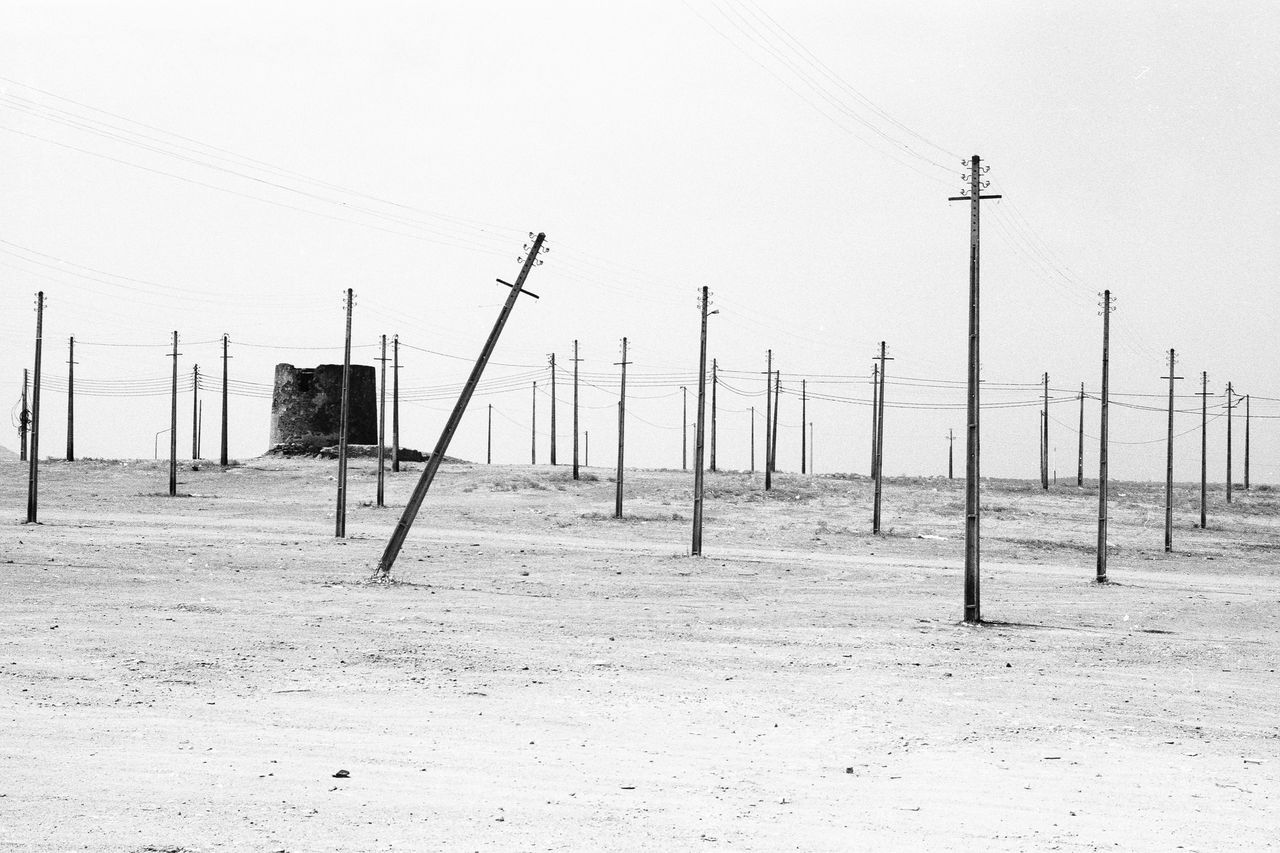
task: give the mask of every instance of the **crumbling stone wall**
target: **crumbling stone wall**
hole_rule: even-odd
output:
[[[272,450],[302,453],[315,453],[322,447],[338,444],[341,412],[342,365],[325,364],[312,368],[301,368],[285,363],[276,365],[270,425],[270,445]],[[353,444],[377,444],[376,370],[373,366],[351,365],[349,376],[348,443]]]

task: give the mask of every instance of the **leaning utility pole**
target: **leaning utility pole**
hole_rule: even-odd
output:
[[[876,451],[873,518],[873,534],[879,534],[881,527],[881,510],[883,459],[883,438],[885,391],[886,361],[891,359],[886,356],[886,344],[883,340],[880,344],[879,365],[879,381],[877,413]]]
[[[1164,549],[1166,553],[1172,552],[1173,458],[1174,416],[1174,381],[1183,378],[1174,375],[1175,357],[1175,349],[1169,349],[1169,375],[1165,378],[1169,380],[1168,404],[1168,412],[1166,490],[1165,525],[1165,534]]]
[[[695,471],[693,521],[691,554],[696,557],[701,555],[704,495],[703,450],[705,419],[707,324],[709,301],[709,290],[707,286],[702,286],[699,303],[701,318],[700,353],[698,383],[697,423],[695,433]],[[713,360],[713,396],[714,400],[715,369]],[[714,430],[712,434],[714,448]]]
[[[626,370],[628,364],[627,355],[627,338],[623,336],[621,345],[622,361],[616,364],[621,366],[620,398],[618,404],[618,450],[616,475],[615,518],[622,518],[624,469],[625,425],[625,392]]]
[[[1043,376],[1043,402],[1042,433],[1041,440],[1042,444],[1041,465],[1041,473],[1042,489],[1048,490],[1049,486],[1049,440],[1048,421],[1049,417],[1048,410],[1048,384],[1049,378],[1046,371]]]
[[[551,399],[550,406],[551,410],[550,425],[550,464],[553,466],[557,465],[556,440],[556,366],[554,353],[549,353],[551,380]]]
[[[220,447],[220,465],[225,468],[229,463],[228,450],[228,361],[230,357],[228,353],[229,335],[223,334],[223,369],[222,392],[221,436]]]
[[[1227,404],[1227,431],[1226,454],[1226,502],[1231,504],[1233,491],[1232,446],[1232,411],[1234,407],[1233,397],[1234,393],[1232,385],[1229,381],[1226,388]]]
[[[769,449],[771,444],[772,422],[772,383],[773,379],[772,362],[772,352],[770,348],[767,353],[766,390],[765,436],[764,449],[764,461],[765,491],[771,490],[772,482],[772,469]]]
[[[173,346],[171,356],[173,360],[172,369],[170,445],[169,476],[169,496],[176,496],[176,477],[177,435],[176,431],[177,419],[177,383],[178,333],[175,329],[173,333]]]
[[[200,381],[199,364],[193,365],[193,410],[192,433],[192,459],[195,460],[199,459],[199,440],[198,436],[199,420],[199,397]]]
[[[400,366],[398,356],[399,345],[398,334],[393,336],[393,374],[392,381],[393,385],[392,406],[392,473],[400,472],[399,388],[399,374]]]
[[[352,288],[347,288],[345,298],[346,320],[340,407],[339,440],[339,463],[335,531],[336,538],[345,538],[347,470],[347,452],[349,417],[350,380],[350,362],[352,319],[354,296]]]
[[[535,379],[532,383],[531,404],[531,465],[536,465],[536,406],[537,384]]]
[[[574,363],[573,386],[573,470],[572,475],[574,480],[579,480],[579,403],[578,390],[579,368],[578,340],[574,339]]]
[[[30,421],[30,412],[28,405],[29,369],[23,368],[23,381],[20,413],[19,417],[20,461],[28,461],[28,440]]]
[[[37,523],[38,497],[38,458],[41,375],[43,313],[45,301],[43,291],[37,293],[36,311],[37,315],[34,368],[33,373],[31,421],[29,460],[28,502],[26,523],[33,524]]]
[[[1099,506],[1096,580],[1100,583],[1107,583],[1107,543],[1108,439],[1109,377],[1109,318],[1114,309],[1114,302],[1108,289],[1103,292],[1102,312],[1104,321],[1103,326],[1103,347],[1101,397],[1099,471]]]
[[[1207,371],[1202,371],[1202,390],[1198,395],[1202,397],[1201,452],[1200,525],[1201,530],[1206,529],[1207,515],[1206,507],[1207,503],[1207,399],[1210,395],[1207,389]]]
[[[1082,381],[1079,396],[1079,418],[1078,441],[1078,455],[1077,486],[1082,487],[1084,483],[1083,473],[1084,468],[1084,384]]]
[[[385,479],[385,438],[386,416],[386,390],[387,340],[384,333],[380,338],[380,364],[378,434],[377,461],[378,470],[376,492],[376,507],[384,507]]]
[[[423,500],[446,453],[451,439],[459,424],[517,298],[521,294],[524,283],[530,270],[539,260],[538,256],[542,253],[545,234],[539,232],[530,248],[514,285],[509,285],[510,292],[455,405],[398,522],[379,562],[376,577],[387,579]]]
[[[980,280],[980,200],[1002,197],[999,195],[984,195],[980,192],[988,183],[980,178],[990,167],[981,167],[980,158],[975,154],[968,165],[970,185],[966,194],[948,200],[964,200],[970,203],[969,302],[967,413],[965,565],[965,591],[964,622],[977,623],[981,621],[980,602],[980,502],[979,498],[980,462],[979,396],[980,368],[979,358]]]
[[[948,479],[950,480],[954,479],[954,467],[953,463],[954,457],[954,433],[953,429],[949,429],[948,438],[949,443],[948,458]]]
[[[681,386],[682,398],[682,470],[688,470],[688,464],[687,447],[688,443],[687,430],[688,425],[687,412],[687,401],[688,391],[687,386]]]
[[[718,367],[717,360],[713,358],[712,361],[710,441],[710,452],[709,469],[713,472],[717,471],[716,457],[717,435],[717,401]],[[705,371],[705,363],[702,367]]]
[[[802,379],[801,394],[801,457],[800,474],[806,474],[807,439],[805,425],[807,422],[807,380]]]
[[[74,461],[75,456],[74,451],[74,367],[76,363],[74,357],[74,336],[69,337],[68,379],[68,390],[67,399],[68,403],[67,416],[67,435],[66,458],[68,462]]]

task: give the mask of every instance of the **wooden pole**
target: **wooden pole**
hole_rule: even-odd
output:
[[[173,331],[172,371],[171,412],[170,441],[169,480],[169,496],[176,496],[177,422],[177,381],[178,369],[177,364],[178,354],[178,331]]]
[[[1078,453],[1077,486],[1082,488],[1084,483],[1084,384],[1082,381],[1079,396],[1079,417],[1078,440]]]
[[[1102,369],[1099,466],[1099,503],[1096,580],[1100,583],[1107,583],[1107,542],[1108,442],[1109,376],[1109,318],[1114,309],[1110,291],[1105,289],[1103,296],[1103,348]]]
[[[75,361],[74,354],[74,338],[72,335],[69,340],[67,412],[67,426],[66,459],[69,463],[75,460],[74,445],[74,372]]]
[[[387,337],[384,333],[380,338],[380,354],[379,407],[378,430],[377,465],[376,507],[385,507],[385,447],[386,405]]]
[[[393,371],[392,382],[393,386],[392,403],[392,456],[391,469],[394,474],[400,471],[400,439],[399,416],[399,373],[400,367],[398,355],[399,344],[398,334],[393,336]]]
[[[30,410],[28,406],[28,390],[30,382],[29,369],[24,368],[20,416],[19,417],[20,457],[20,461],[28,461],[28,442],[30,422]]]
[[[801,461],[800,470],[801,474],[806,474],[807,440],[805,425],[807,422],[807,380],[802,379],[801,388]]]
[[[709,301],[709,289],[704,285],[701,290],[700,304],[701,324],[698,387],[697,420],[695,435],[694,501],[691,555],[700,556],[702,552],[703,500],[703,450],[706,392],[706,374],[707,324]],[[713,360],[713,397],[714,393],[715,369]]]
[[[773,392],[772,387],[773,380],[772,359],[772,352],[770,348],[767,352],[766,391],[765,435],[764,446],[764,465],[765,491],[771,490],[772,482],[772,468],[770,455],[771,437],[773,428],[772,421]]]
[[[615,504],[615,518],[623,518],[624,455],[625,443],[625,398],[626,369],[628,364],[627,353],[628,338],[622,337],[622,351],[621,370],[620,397],[618,404],[618,447],[616,477]]]
[[[1175,356],[1175,349],[1169,349],[1169,375],[1165,378],[1169,379],[1168,406],[1167,455],[1166,486],[1165,528],[1164,549],[1166,553],[1172,552],[1173,506],[1173,481],[1174,459],[1173,449],[1174,427],[1174,381],[1183,377],[1174,376]]]
[[[1226,502],[1231,504],[1233,493],[1233,477],[1232,454],[1233,445],[1232,432],[1232,417],[1234,406],[1234,394],[1232,383],[1228,382],[1227,387],[1227,431],[1226,454]]]
[[[223,348],[222,406],[221,420],[220,465],[225,468],[229,464],[228,449],[228,417],[229,413],[228,402],[228,385],[229,335],[223,334]]]
[[[551,466],[557,465],[557,446],[556,442],[557,420],[556,389],[556,358],[555,353],[549,354],[551,379],[550,422],[550,444],[549,453]]]
[[[193,392],[192,445],[192,454],[191,458],[195,460],[199,459],[198,435],[199,413],[199,397],[200,381],[199,364],[193,365]]]
[[[876,470],[874,489],[873,528],[873,534],[879,534],[881,530],[881,509],[883,470],[883,440],[886,368],[886,344],[883,340],[880,344],[879,367],[879,384],[876,444],[877,449]]]
[[[579,399],[578,393],[579,377],[579,342],[575,338],[573,361],[574,365],[573,386],[573,480],[579,480]]]
[[[711,384],[711,408],[709,469],[713,472],[717,471],[717,458],[716,454],[717,442],[717,408],[718,362],[713,357],[712,361]],[[705,363],[702,368],[705,370]]]
[[[26,523],[38,524],[39,437],[42,347],[44,296],[42,291],[37,294],[37,315],[34,364],[32,378],[32,402],[30,432],[28,499]]]
[[[338,483],[335,519],[335,537],[345,538],[347,478],[347,451],[349,418],[351,333],[354,296],[352,288],[347,288],[345,301],[346,321],[340,407],[338,474]]]
[[[688,391],[687,386],[681,386],[682,396],[682,470],[688,470],[688,458],[687,454],[688,446],[688,439],[687,434],[688,430],[687,407],[687,403]]]
[[[532,383],[531,404],[531,465],[536,465],[536,406],[537,384],[535,379]]]
[[[1205,529],[1207,525],[1207,399],[1209,395],[1207,388],[1207,371],[1202,371],[1202,390],[1199,394],[1202,398],[1201,451],[1200,506],[1200,529]]]

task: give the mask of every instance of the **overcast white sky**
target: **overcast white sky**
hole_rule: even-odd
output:
[[[631,338],[629,461],[647,466],[680,464],[680,384],[692,385],[697,363],[697,287],[714,290],[711,349],[722,367],[719,465],[746,467],[749,406],[763,407],[764,350],[771,346],[789,393],[803,375],[824,399],[811,402],[819,471],[866,471],[870,447],[867,375],[878,340],[890,349],[888,409],[886,473],[944,473],[947,429],[963,434],[968,236],[967,206],[945,201],[961,189],[962,158],[980,154],[1004,200],[983,203],[983,367],[987,404],[1031,402],[1045,370],[1058,398],[1100,385],[1099,290],[1115,291],[1113,387],[1118,402],[1162,407],[1168,348],[1179,350],[1180,394],[1192,395],[1201,372],[1253,395],[1253,478],[1278,476],[1280,397],[1276,367],[1280,92],[1280,8],[1269,2],[1124,3],[878,2],[273,3],[7,2],[0,54],[0,391],[8,408],[33,357],[33,292],[47,291],[42,455],[65,448],[66,338],[77,336],[77,451],[84,456],[148,456],[168,417],[166,341],[178,329],[184,378],[195,362],[219,378],[217,337],[230,333],[239,395],[233,397],[231,453],[248,457],[266,449],[272,365],[340,361],[343,288],[356,289],[356,361],[371,364],[379,334],[402,336],[403,444],[429,449],[502,300],[528,231],[546,231],[551,252],[527,283],[542,299],[520,302],[452,454],[482,460],[486,403],[495,405],[495,461],[528,461],[530,382],[554,349],[567,369],[572,339],[580,339],[593,464],[611,462],[619,338]],[[1037,409],[1017,406],[984,414],[984,474],[1037,477]],[[1111,471],[1122,478],[1162,478],[1164,413],[1116,409]],[[1051,439],[1060,476],[1074,476],[1077,405],[1052,405]],[[784,396],[780,466],[798,467],[799,400]],[[1178,478],[1198,477],[1199,435],[1178,440]],[[217,382],[206,391],[204,449],[217,455]],[[559,386],[560,461],[569,461],[568,373]],[[1197,397],[1179,399],[1178,433],[1199,426]],[[1211,472],[1222,478],[1223,419],[1211,424]],[[549,397],[539,397],[540,462],[546,460]],[[190,394],[180,401],[180,450],[189,451]],[[1086,442],[1086,471],[1096,476],[1096,439]],[[1097,403],[1088,401],[1086,434],[1097,435]]]

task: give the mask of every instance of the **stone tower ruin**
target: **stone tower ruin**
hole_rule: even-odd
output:
[[[341,413],[342,365],[326,364],[304,369],[282,362],[276,365],[270,424],[270,446],[272,450],[290,453],[316,453],[322,448],[338,444]],[[351,365],[349,378],[348,444],[377,444],[376,370],[373,366]]]

